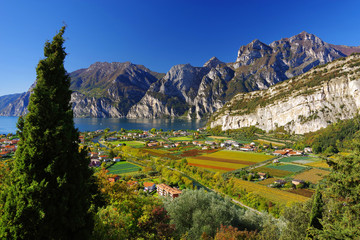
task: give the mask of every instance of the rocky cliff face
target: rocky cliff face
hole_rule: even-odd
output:
[[[210,127],[221,126],[223,130],[252,126],[258,127],[266,131],[273,130],[279,127],[283,127],[293,133],[300,134],[317,130],[341,119],[346,119],[354,117],[357,114],[360,107],[360,55],[354,55],[344,59],[340,59],[320,68],[313,69],[307,73],[271,87],[267,90],[257,91],[249,93],[238,94],[219,111],[215,115],[210,124]]]
[[[185,64],[177,65],[171,68],[164,78],[152,85],[140,102],[133,106],[130,110],[127,116],[129,118],[136,118],[141,117],[154,118],[167,116],[176,117],[184,115],[198,102],[198,95],[200,86],[204,79],[214,67],[224,64],[213,56],[203,67],[194,67],[189,64]],[[189,118],[191,113],[189,113]]]

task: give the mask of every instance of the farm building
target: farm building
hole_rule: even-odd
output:
[[[149,182],[145,182],[143,183],[144,187],[144,191],[152,192],[152,191],[156,189],[156,187],[155,183]]]
[[[179,196],[182,192],[181,190],[174,188],[171,187],[165,184],[158,184],[157,187],[157,191],[160,196],[169,196],[173,199]]]

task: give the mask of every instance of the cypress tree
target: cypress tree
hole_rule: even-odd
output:
[[[24,118],[20,118],[18,124],[20,140],[16,154],[14,166],[11,175],[11,183],[2,191],[1,198],[3,207],[0,222],[0,238],[5,239],[89,239],[93,226],[92,216],[89,210],[91,202],[92,172],[88,167],[89,161],[85,150],[79,150],[79,131],[74,127],[73,116],[70,101],[71,96],[70,85],[70,78],[64,67],[64,60],[66,55],[63,35],[66,27],[62,27],[58,34],[54,36],[53,40],[45,43],[44,52],[45,58],[40,60],[36,70],[37,74],[37,83],[30,98],[30,102],[28,108],[29,112]]]
[[[315,193],[311,210],[310,214],[308,230],[307,235],[308,238],[314,238],[315,235],[317,230],[322,230],[323,228],[321,222],[323,215],[324,201],[323,203],[321,188],[320,190],[320,185],[318,185]]]

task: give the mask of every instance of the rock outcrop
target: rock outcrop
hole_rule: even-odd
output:
[[[266,131],[274,130],[278,127],[283,127],[289,131],[298,134],[315,131],[339,120],[352,118],[358,113],[360,106],[360,54],[351,56],[344,59],[340,59],[321,67],[312,70],[304,74],[273,86],[266,90],[238,94],[214,115],[213,119],[210,123],[211,127],[221,126],[223,130],[231,129],[235,129],[243,127],[255,126]]]

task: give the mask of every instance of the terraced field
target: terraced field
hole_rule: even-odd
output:
[[[126,173],[140,171],[138,170],[142,168],[138,166],[127,162],[118,162],[106,169],[109,170],[109,174],[122,174]]]

